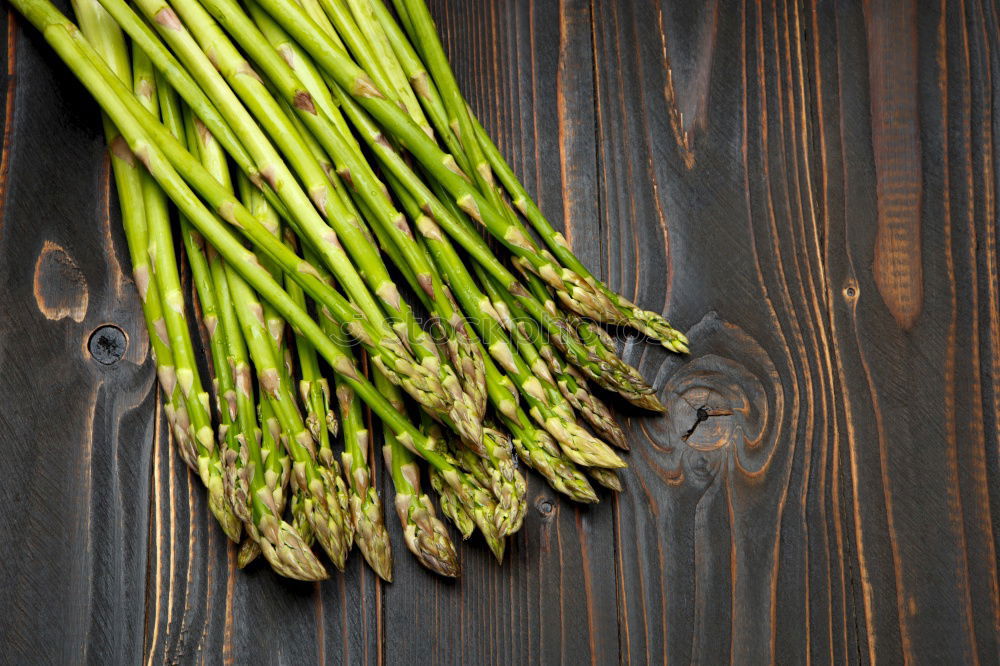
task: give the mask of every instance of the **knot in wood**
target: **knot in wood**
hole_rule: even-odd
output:
[[[711,386],[695,386],[686,390],[675,403],[674,417],[682,424],[689,421],[691,425],[682,437],[689,447],[703,451],[710,451],[729,445],[732,437],[733,413],[728,397]]]
[[[677,364],[661,395],[669,415],[662,427],[647,430],[656,445],[665,455],[663,470],[667,484],[707,487],[718,474],[754,477],[766,472],[775,453],[782,429],[784,397],[778,374],[769,356],[757,342],[738,327],[720,319],[712,313],[690,331],[694,344],[691,356]]]
[[[93,359],[104,365],[112,365],[123,357],[127,348],[127,338],[123,330],[115,325],[107,324],[99,327],[92,333],[88,341],[88,349]]]
[[[758,381],[740,363],[714,355],[708,355],[693,359],[676,373],[668,383],[669,391],[666,402],[671,421],[670,436],[676,446],[702,452],[709,452],[740,445],[755,446],[759,442],[760,426],[758,417],[762,409],[766,413],[766,402]],[[760,401],[756,406],[752,404],[755,400]]]
[[[554,511],[554,506],[552,500],[544,496],[536,500],[535,507],[544,520],[550,518]]]

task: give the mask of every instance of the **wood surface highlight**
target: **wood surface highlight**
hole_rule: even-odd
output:
[[[920,313],[923,299],[923,283],[920,222],[923,187],[918,113],[917,50],[917,3],[912,1],[868,0],[865,4],[866,25],[869,44],[869,67],[871,86],[872,137],[875,161],[878,207],[878,232],[876,240],[874,267],[875,282],[884,301],[901,328],[911,329]]]

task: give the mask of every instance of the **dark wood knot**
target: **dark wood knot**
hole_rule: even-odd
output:
[[[541,496],[535,503],[535,508],[541,516],[543,520],[547,521],[551,519],[555,510],[555,506],[551,499],[546,496]]]
[[[662,453],[660,475],[667,484],[707,487],[718,474],[756,476],[767,469],[778,441],[784,397],[778,376],[769,356],[758,343],[741,329],[710,314],[692,329],[689,336],[694,344],[691,355],[677,362],[663,389],[661,398],[668,411],[668,417],[655,427],[646,428],[657,449]]]
[[[767,420],[768,406],[764,390],[759,380],[738,362],[715,354],[709,354],[692,359],[668,380],[666,402],[670,416],[670,437],[675,446],[706,452],[735,447],[750,450],[757,448],[761,442],[762,429]]]
[[[127,338],[123,330],[115,325],[107,324],[99,327],[92,333],[88,341],[88,349],[93,359],[104,365],[112,365],[123,357],[127,348]]]

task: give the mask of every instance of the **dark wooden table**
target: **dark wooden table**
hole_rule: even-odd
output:
[[[393,529],[397,583],[381,585],[355,554],[346,572],[321,585],[289,584],[263,568],[236,572],[233,551],[208,519],[203,493],[169,447],[93,103],[22,20],[7,15],[7,84],[0,191],[0,663],[456,663],[839,663],[848,662],[997,663],[1000,657],[997,557],[1000,505],[1000,334],[996,135],[1000,132],[1000,6],[977,0],[835,2],[439,1],[432,4],[465,91],[552,219],[563,220],[576,252],[612,286],[688,330],[693,354],[684,359],[634,339],[623,340],[624,356],[655,383],[672,412],[666,419],[621,411],[633,448],[623,494],[590,508],[577,508],[531,476],[528,519],[499,567],[478,540],[460,547],[464,576],[454,584],[421,571]],[[124,332],[128,348],[116,363],[114,330],[90,337],[108,323]]]

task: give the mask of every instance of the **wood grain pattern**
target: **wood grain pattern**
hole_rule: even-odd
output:
[[[466,95],[524,181],[588,265],[617,290],[688,330],[693,352],[683,359],[632,337],[621,337],[622,354],[654,382],[671,413],[663,418],[620,409],[633,443],[622,494],[585,509],[561,500],[535,476],[528,476],[531,508],[501,567],[477,539],[461,546],[462,581],[444,582],[419,569],[392,528],[397,583],[382,586],[355,556],[345,573],[322,585],[289,585],[261,567],[236,572],[234,551],[211,524],[197,482],[170,449],[113,198],[97,112],[36,34],[7,12],[0,194],[0,363],[0,541],[4,558],[0,663],[203,663],[1000,663],[1000,306],[996,135],[1000,130],[1000,6],[988,0],[886,2],[882,0],[671,3],[654,0],[434,0],[430,4]],[[106,322],[121,327],[129,340],[124,360],[105,366],[88,357],[87,338]]]
[[[921,163],[917,79],[917,7],[915,2],[868,2],[865,7],[866,25],[870,56],[869,63],[871,93],[872,137],[877,186],[878,229],[873,270],[875,281],[883,300],[901,328],[910,329],[922,310],[923,287],[920,216],[922,200]]]

